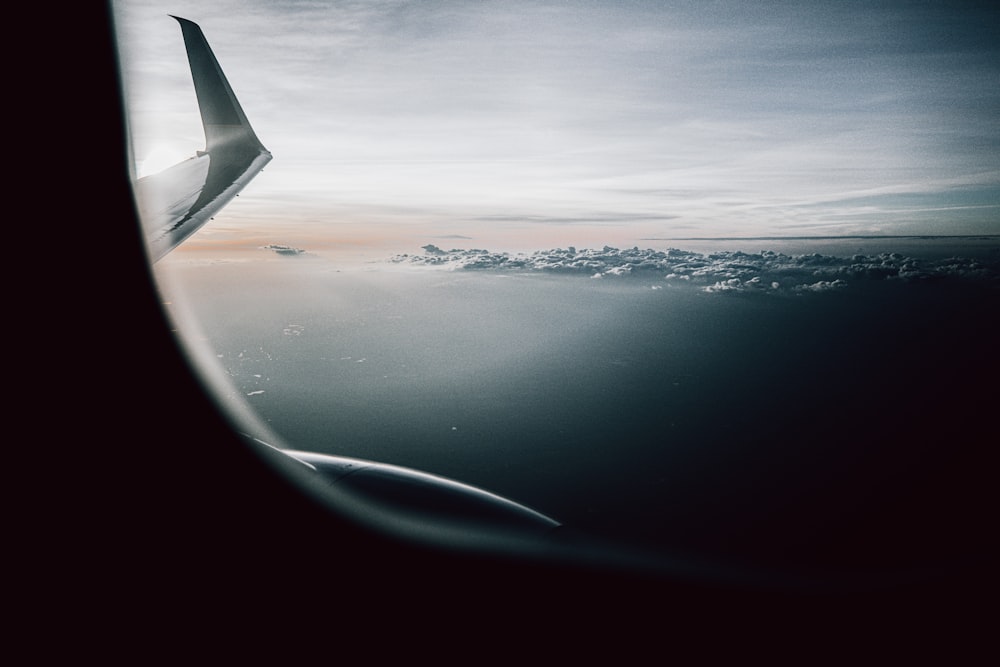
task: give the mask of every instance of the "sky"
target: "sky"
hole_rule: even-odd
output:
[[[425,244],[519,250],[569,246],[647,246],[690,237],[826,236],[900,234],[1000,234],[1000,11],[969,3],[909,2],[469,2],[163,2],[123,0],[117,4],[134,152],[142,174],[192,155],[205,146],[180,31],[168,12],[200,23],[256,132],[275,159],[224,212],[176,252],[282,243],[314,252],[354,249],[416,250]]]

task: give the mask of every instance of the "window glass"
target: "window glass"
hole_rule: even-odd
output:
[[[818,11],[811,3],[414,3],[388,1],[359,3],[180,3],[169,10],[199,23],[258,137],[275,158],[226,208],[154,266],[164,300],[181,336],[232,406],[254,413],[283,447],[397,464],[461,481],[524,503],[585,534],[668,554],[695,554],[720,561],[881,568],[934,559],[976,543],[992,397],[986,387],[996,376],[1000,186],[998,46],[987,38],[995,13],[844,2]],[[157,1],[116,4],[137,174],[145,176],[205,149],[205,138],[180,29]]]

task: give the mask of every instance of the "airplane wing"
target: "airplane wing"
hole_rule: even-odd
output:
[[[174,17],[179,22],[183,34],[206,138],[206,148],[198,154],[159,173],[139,179],[136,183],[136,195],[152,261],[157,261],[195,232],[237,194],[272,159],[272,155],[257,138],[198,24],[182,18]]]
[[[273,157],[257,138],[197,23],[173,16],[181,24],[206,137],[206,150],[159,173],[136,180],[136,195],[153,262],[157,261],[198,229],[236,195]],[[389,507],[396,516],[448,525],[473,523],[492,529],[544,535],[561,526],[559,522],[508,499],[468,485],[407,468],[361,460],[279,449],[282,453],[304,465],[317,478],[364,498],[370,506]],[[246,437],[251,446],[274,447],[260,439]]]

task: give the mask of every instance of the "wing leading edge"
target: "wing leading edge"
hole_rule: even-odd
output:
[[[139,179],[136,184],[138,202],[152,261],[158,260],[196,231],[231,200],[271,160],[272,155],[257,138],[206,39],[200,27],[192,21],[174,16],[181,26],[206,138],[206,148],[195,156],[156,174]]]

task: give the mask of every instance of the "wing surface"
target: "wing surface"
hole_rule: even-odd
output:
[[[157,261],[192,234],[228,203],[272,158],[271,153],[259,141],[199,26],[184,18],[175,17],[182,30],[205,134],[206,148],[195,156],[156,174],[139,179],[136,184],[136,194],[152,260]]]

